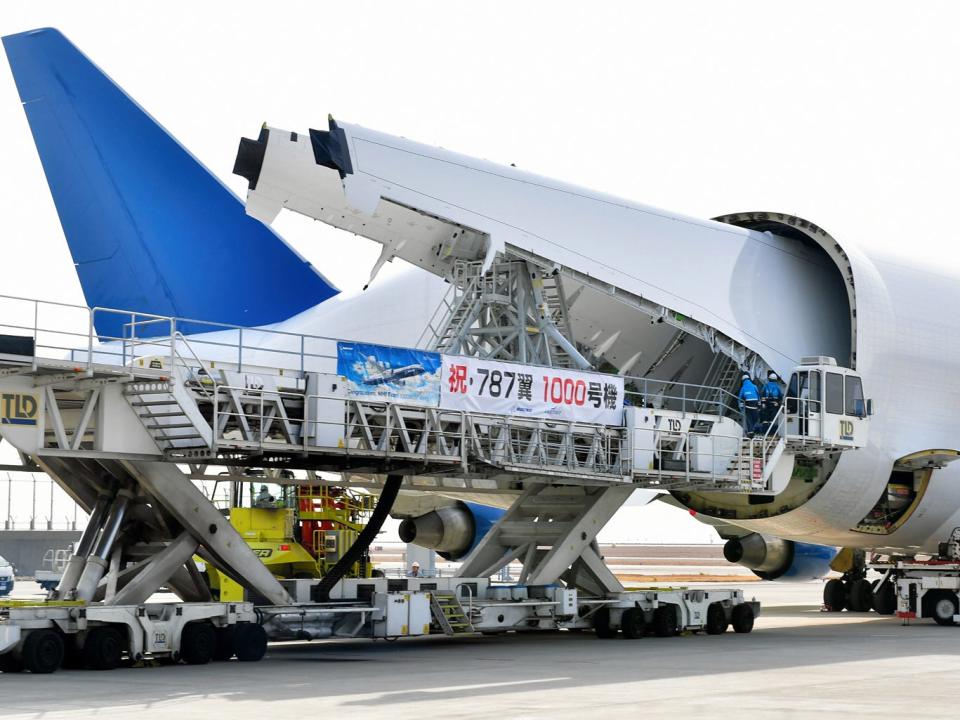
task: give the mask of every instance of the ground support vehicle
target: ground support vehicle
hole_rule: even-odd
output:
[[[11,672],[26,670],[36,673],[52,673],[64,664],[99,670],[114,669],[125,659],[132,663],[148,659],[182,660],[190,664],[204,664],[215,658],[228,658],[235,655],[241,660],[259,660],[265,651],[267,639],[251,603],[155,603],[139,605],[87,605],[81,602],[58,602],[44,603],[8,601],[0,604],[0,670]]]
[[[914,619],[929,618],[941,625],[960,625],[960,528],[955,528],[946,542],[940,542],[936,557],[906,557],[877,554],[867,557],[866,568],[882,574],[880,579],[872,582],[872,609],[883,615],[896,615],[906,623]]]
[[[782,481],[779,458],[836,447],[832,439],[800,435],[745,437],[724,386],[682,386],[638,379],[629,392],[623,378],[544,365],[475,369],[501,392],[521,385],[503,378],[541,378],[552,403],[586,401],[595,388],[598,415],[541,418],[507,408],[447,404],[348,392],[346,358],[355,342],[261,331],[290,349],[267,351],[242,328],[219,326],[138,313],[7,298],[6,325],[32,353],[0,354],[0,434],[67,491],[91,517],[47,603],[3,610],[3,656],[8,667],[47,672],[80,652],[89,667],[108,665],[85,657],[107,635],[113,658],[167,657],[202,663],[213,645],[213,656],[241,654],[240,638],[287,640],[332,637],[390,638],[435,633],[457,636],[523,630],[594,629],[599,636],[667,635],[684,630],[750,630],[757,608],[735,590],[626,590],[601,558],[595,536],[638,487],[774,495]],[[456,578],[373,578],[363,557],[402,488],[408,491],[507,497],[511,506],[465,558]],[[319,577],[291,563],[274,573],[256,553],[276,546],[276,561],[290,536],[285,508],[251,508],[247,525],[225,517],[195,481],[246,484],[262,469],[275,484],[300,487],[296,500],[301,521],[314,523],[299,536]],[[463,389],[475,358],[430,352],[417,355],[426,363],[447,363]],[[374,388],[389,377],[380,359],[417,351],[365,345]],[[197,559],[241,587],[243,595],[214,598]],[[352,509],[325,486],[372,489],[377,506]],[[522,563],[520,586],[492,586],[489,580],[513,560]],[[104,316],[122,323],[122,334],[108,337],[93,330]],[[80,331],[44,328],[39,321],[51,314]],[[159,607],[150,601],[163,588],[182,601]],[[252,515],[261,511],[281,515],[268,531]],[[234,626],[234,646],[209,640],[229,626]],[[152,635],[159,623],[168,623],[163,645]],[[398,367],[391,377],[405,377],[422,365]],[[320,472],[338,473],[336,481],[325,481]]]
[[[289,605],[254,606],[250,603],[153,603],[123,606],[64,601],[43,603],[9,601],[0,606],[0,671],[50,673],[63,666],[105,670],[149,660],[204,664],[214,660],[256,661],[263,657],[268,641],[311,640],[338,637],[393,639],[438,634],[463,637],[519,632],[593,630],[599,638],[658,636],[667,637],[686,632],[724,633],[731,625],[737,633],[750,633],[760,605],[755,601],[746,601],[741,590],[721,589],[654,588],[625,592],[612,597],[580,597],[576,589],[557,586],[498,585],[485,578],[349,578],[334,588],[330,602],[318,603],[308,600],[317,581],[305,579],[282,581],[292,597],[304,599]]]
[[[15,582],[15,571],[12,565],[0,555],[0,597],[10,594],[12,592]]]
[[[35,582],[40,585],[43,590],[50,591],[56,588],[62,578],[63,573],[69,560],[72,550],[68,549],[55,549],[51,548],[45,552],[41,562],[41,568],[35,571],[34,576]]]
[[[288,640],[276,619],[291,627],[292,613],[303,613],[304,625],[299,637],[311,639],[334,636],[389,637],[443,634],[450,636],[568,630],[594,630],[599,637],[610,638],[620,633],[631,639],[650,634],[669,636],[688,631],[720,634],[732,625],[735,632],[748,633],[761,609],[757,601],[747,601],[741,590],[721,588],[654,588],[633,590],[602,597],[581,594],[577,589],[558,585],[539,586],[499,584],[484,578],[352,578],[341,581],[331,593],[331,600],[343,603],[335,612],[328,606],[306,602],[285,608],[257,607],[271,638]],[[283,582],[292,596],[305,599],[311,596],[313,581],[297,580]],[[369,614],[361,618],[360,600],[370,599]]]

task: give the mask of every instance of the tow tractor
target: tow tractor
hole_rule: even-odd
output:
[[[877,586],[874,597],[877,612],[881,614],[893,614],[907,622],[913,619],[930,618],[940,625],[957,625],[960,621],[960,527],[953,529],[948,540],[939,544],[937,555],[928,559],[874,556],[868,565],[883,575]]]

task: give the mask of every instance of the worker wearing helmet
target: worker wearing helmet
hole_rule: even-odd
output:
[[[762,423],[765,430],[769,428],[777,416],[783,401],[783,393],[779,376],[775,371],[771,370],[768,373],[768,380],[763,386],[761,393],[762,415]]]
[[[270,493],[266,485],[261,485],[257,496],[254,502],[254,508],[269,508],[274,507],[275,499]]]
[[[415,561],[411,564],[409,576],[412,577],[420,577],[420,566],[419,562]]]
[[[759,430],[760,424],[760,392],[748,373],[744,372],[742,376],[742,382],[740,391],[738,396],[743,414],[744,424],[744,430],[750,438]]]

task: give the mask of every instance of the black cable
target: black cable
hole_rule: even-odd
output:
[[[361,531],[352,545],[341,557],[338,561],[313,589],[311,594],[315,601],[325,601],[329,599],[329,594],[332,589],[342,578],[351,567],[361,558],[380,531],[398,495],[403,479],[403,475],[388,475],[385,482],[378,502],[371,515],[368,523]]]

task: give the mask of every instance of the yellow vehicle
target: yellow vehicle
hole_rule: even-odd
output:
[[[231,524],[273,574],[280,579],[303,578],[321,578],[353,543],[365,524],[373,506],[375,497],[340,488],[324,486],[283,486],[278,498],[270,494],[266,484],[260,484],[257,492],[251,483],[249,495],[252,507],[229,507],[229,519]],[[206,572],[213,595],[222,601],[254,600],[241,585],[212,567],[207,567]],[[347,573],[344,577],[369,577],[374,573],[368,554],[364,555]]]

